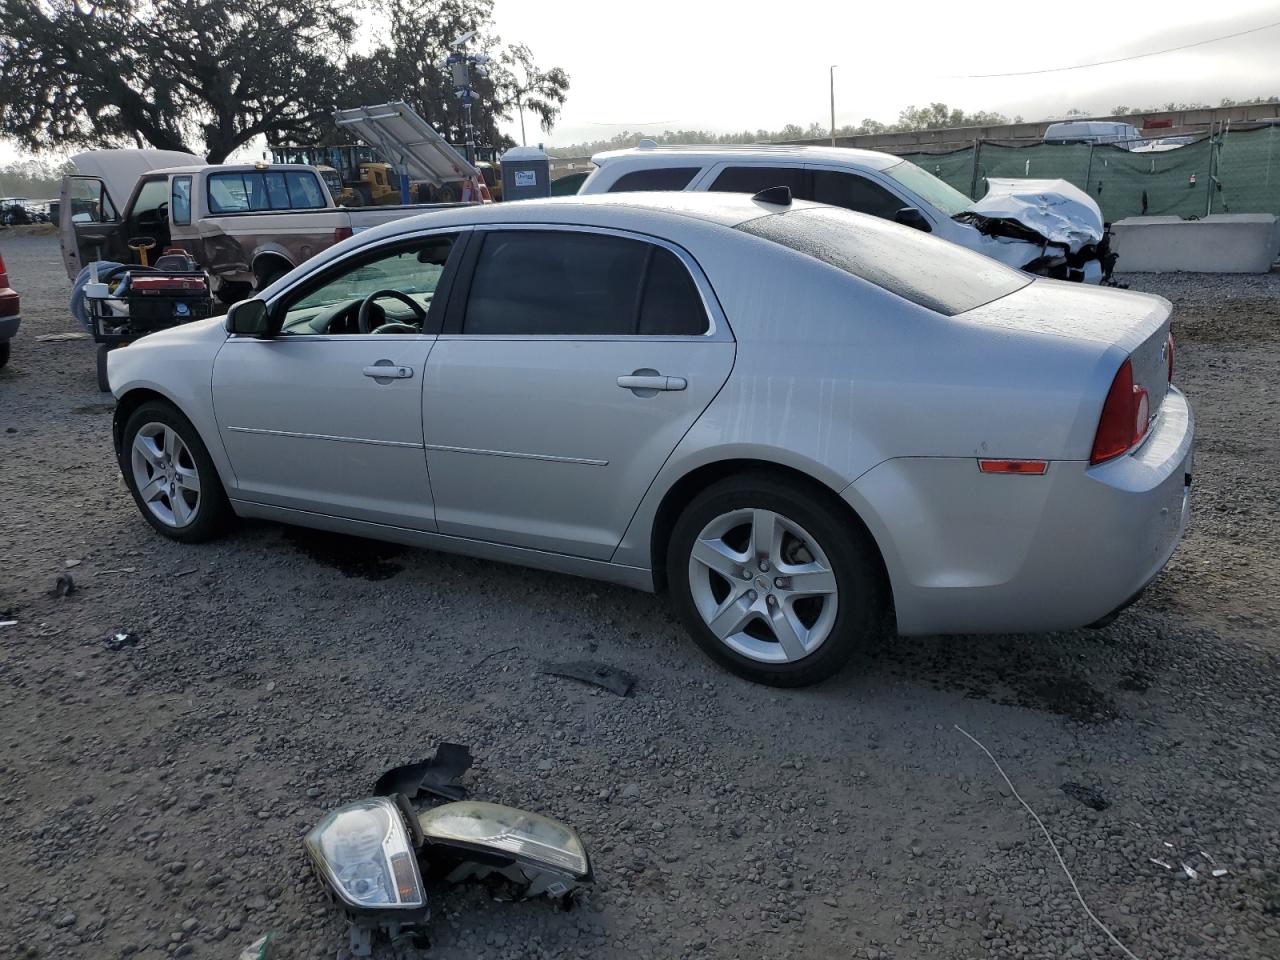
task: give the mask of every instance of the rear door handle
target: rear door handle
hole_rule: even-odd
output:
[[[617,377],[617,385],[622,388],[637,391],[681,391],[686,389],[688,383],[684,378],[666,376],[655,374],[631,374]]]
[[[413,377],[414,372],[413,367],[396,364],[389,360],[379,360],[375,364],[364,367],[362,371],[364,376],[372,378],[379,382],[388,382],[394,379],[405,379]]]

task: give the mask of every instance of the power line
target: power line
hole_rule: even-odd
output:
[[[1170,48],[1124,57],[1090,63],[1026,71],[976,75],[950,75],[946,79],[973,79],[1006,78],[1063,72],[1133,61],[1188,49],[1239,37],[1280,26],[1280,20],[1256,27],[1223,36],[1202,40]]]

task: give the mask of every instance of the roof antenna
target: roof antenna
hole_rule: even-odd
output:
[[[783,185],[764,189],[754,195],[752,199],[757,202],[788,206],[792,204],[792,194],[789,186]]]

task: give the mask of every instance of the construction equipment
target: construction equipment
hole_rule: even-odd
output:
[[[334,115],[336,124],[351,131],[376,149],[377,153],[391,161],[400,175],[400,191],[407,201],[411,196],[419,202],[491,200],[490,188],[480,170],[468,161],[406,103],[396,102],[338,110]]]
[[[319,169],[336,203],[347,206],[388,205],[400,203],[399,175],[391,165],[381,160],[373,148],[363,145],[339,145],[335,146],[301,146],[277,147],[270,149],[274,163],[300,163],[314,166]]]

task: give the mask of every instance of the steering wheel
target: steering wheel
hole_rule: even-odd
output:
[[[360,303],[357,319],[357,326],[360,334],[379,333],[420,333],[419,329],[412,328],[409,324],[399,323],[381,323],[374,329],[371,313],[375,301],[382,298],[390,298],[398,300],[409,307],[420,325],[426,320],[427,313],[419,303],[403,292],[392,289],[381,289],[370,294]],[[395,329],[386,329],[390,327],[407,327],[409,330]],[[383,314],[385,319],[385,312],[378,308]]]

